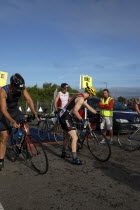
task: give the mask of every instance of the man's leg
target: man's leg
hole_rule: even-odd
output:
[[[101,132],[106,136],[107,131],[105,129]]]
[[[4,166],[4,160],[6,149],[6,147],[8,139],[9,132],[7,131],[1,131],[0,134],[0,168],[1,170]]]
[[[110,143],[112,143],[113,139],[113,130],[109,130],[110,138]]]
[[[77,157],[77,145],[78,137],[76,131],[77,130],[72,130],[68,132],[71,137],[72,141],[71,143],[72,153],[72,160],[73,158],[72,163],[76,165],[81,165],[85,164],[85,161],[79,160]]]
[[[77,144],[78,138],[76,131],[77,130],[72,130],[67,133],[71,136],[72,141],[71,144],[72,152],[76,152],[77,148]]]
[[[114,143],[113,142],[113,118],[112,117],[108,117],[107,120],[107,129],[109,130],[110,140],[110,144]]]
[[[64,158],[70,158],[70,155],[66,153],[66,151],[69,145],[71,137],[68,133],[67,131],[63,130],[64,134],[64,139],[62,151],[61,157]]]
[[[100,129],[101,129],[103,134],[106,136],[106,119],[105,116],[101,124],[100,125]],[[102,139],[101,143],[105,143],[105,141],[106,140]]]

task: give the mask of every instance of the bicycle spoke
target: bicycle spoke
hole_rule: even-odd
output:
[[[43,140],[48,139],[48,131],[46,121],[43,121],[43,120],[39,122],[38,129],[38,134],[40,139]]]
[[[57,144],[61,146],[62,145],[63,145],[64,138],[64,134],[60,124],[58,123],[56,124],[55,125],[53,130],[54,134],[54,138]]]
[[[118,136],[118,141],[120,145],[124,150],[132,152],[130,151],[134,151],[137,150],[140,146],[140,129],[138,129],[134,126],[136,125],[128,125],[126,131],[125,129],[125,133],[122,133],[122,130],[119,131]]]
[[[93,156],[98,160],[103,162],[108,160],[110,158],[111,154],[111,149],[107,139],[106,138],[100,131],[92,131],[87,137],[87,142],[88,148]],[[101,141],[104,140],[104,143]]]
[[[15,143],[16,142],[12,136],[11,137],[10,142],[8,144],[6,150],[6,156],[10,161],[15,162],[16,161],[19,154]]]
[[[46,152],[43,146],[40,142],[37,137],[31,135],[27,135],[29,136],[26,136],[27,145],[26,154],[26,159],[27,159],[32,162],[31,163],[34,169],[40,174],[45,174],[48,170],[48,160]]]

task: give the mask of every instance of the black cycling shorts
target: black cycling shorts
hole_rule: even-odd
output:
[[[69,112],[66,111],[62,116],[62,117],[59,118],[59,121],[61,125],[62,129],[66,130],[67,131],[76,130],[76,128],[73,121],[73,117],[71,116]]]
[[[11,128],[10,122],[4,115],[3,116],[1,112],[0,114],[0,131],[10,130]],[[8,112],[11,116],[17,123],[21,121],[24,117],[24,116],[18,108],[14,108],[16,109],[8,110]]]

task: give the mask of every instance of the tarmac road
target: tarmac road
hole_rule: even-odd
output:
[[[104,163],[101,163],[95,160],[86,148],[79,153],[79,158],[86,160],[86,164],[82,166],[74,166],[67,161],[60,158],[61,148],[55,144],[45,146],[48,155],[49,163],[49,169],[47,174],[43,175],[39,175],[20,161],[13,163],[6,159],[5,162],[5,167],[0,173],[0,202],[4,210],[72,210],[140,210],[140,151],[138,151],[131,153],[124,151],[116,143],[112,147],[112,155],[109,161]],[[1,205],[0,209],[2,209]]]

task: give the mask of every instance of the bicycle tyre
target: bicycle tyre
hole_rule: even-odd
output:
[[[19,154],[17,149],[16,142],[16,141],[13,136],[11,136],[10,143],[7,144],[6,153],[6,154],[7,160],[8,158],[11,162],[15,162],[16,161]]]
[[[127,151],[131,152],[135,151],[140,148],[140,130],[137,129],[135,125],[128,125],[126,128],[126,129],[123,133],[122,130],[119,131],[117,137],[118,142],[122,149],[126,150]]]
[[[86,140],[86,136],[87,132],[83,133],[83,130],[78,130],[77,133],[78,137],[77,146],[77,151],[78,151],[84,148],[82,147],[87,145],[83,142]]]
[[[26,136],[25,139],[27,143],[26,152],[26,157],[25,155],[26,160],[29,160],[30,161],[33,168],[36,172],[40,174],[44,174],[47,173],[48,169],[48,158],[45,150],[44,147],[37,137],[29,134],[29,135]]]
[[[54,126],[53,131],[54,139],[56,143],[60,146],[63,146],[64,138],[64,133],[62,128],[60,124],[61,123],[56,123]]]
[[[90,131],[88,135],[87,136],[87,145],[89,150],[94,157],[99,161],[104,162],[108,160],[109,160],[109,159],[111,155],[111,148],[109,143],[107,139],[101,131]],[[104,138],[104,143],[101,143],[101,142]]]
[[[47,124],[45,120],[41,120],[38,125],[38,134],[39,138],[43,141],[47,139],[49,139],[48,129]]]

